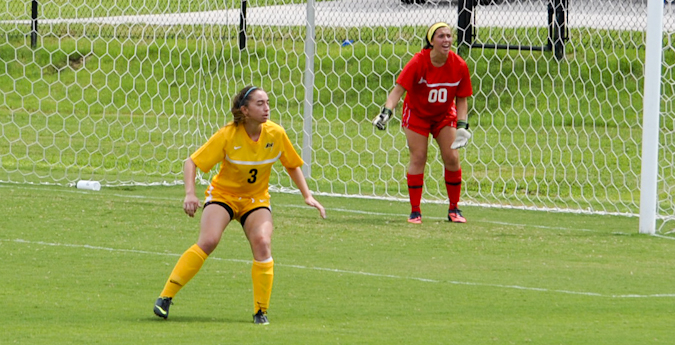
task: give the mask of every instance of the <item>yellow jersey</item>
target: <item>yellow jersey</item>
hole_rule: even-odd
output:
[[[220,171],[212,180],[211,185],[227,194],[239,197],[253,197],[264,196],[269,198],[268,188],[272,165],[279,159],[285,168],[296,168],[302,166],[304,162],[294,149],[283,127],[271,121],[263,123],[259,139],[255,142],[248,136],[243,125],[228,124],[215,133],[206,143],[190,156],[198,168],[205,173],[209,172],[217,163],[221,163]]]

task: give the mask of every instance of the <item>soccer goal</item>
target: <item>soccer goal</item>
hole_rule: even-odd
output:
[[[80,180],[99,180],[103,186],[182,184],[182,161],[230,118],[230,96],[246,85],[257,85],[269,91],[273,110],[272,120],[284,126],[308,165],[310,188],[321,193],[353,197],[407,200],[405,176],[409,157],[397,110],[386,132],[375,130],[370,121],[381,108],[404,64],[422,48],[424,35],[429,24],[443,20],[453,25],[466,20],[456,39],[469,47],[461,52],[471,71],[474,95],[470,100],[469,120],[473,136],[470,145],[461,151],[463,182],[462,204],[602,214],[636,215],[640,205],[640,185],[647,15],[646,0],[508,0],[487,3],[475,2],[467,22],[458,3],[439,1],[406,4],[399,0],[247,0],[245,27],[241,28],[242,1],[161,2],[146,0],[132,0],[110,6],[108,1],[61,2],[37,0],[28,5],[14,1],[0,8],[0,182],[73,185]],[[660,99],[657,211],[661,231],[668,232],[675,207],[671,197],[675,188],[675,5],[664,3]],[[446,196],[442,165],[436,144],[430,144],[423,201],[445,203]],[[294,186],[282,168],[272,173],[274,188],[286,191]]]
[[[487,1],[483,3],[475,0],[458,0],[457,43],[479,49],[513,49],[527,51],[551,51],[557,59],[563,59],[565,52],[565,42],[569,40],[569,32],[567,27],[568,7],[568,0],[549,0],[546,6],[546,25],[548,32],[546,40],[539,45],[529,45],[502,43],[486,43],[476,42],[476,29],[475,22],[477,17],[482,15],[479,5],[499,5],[504,1]],[[486,19],[481,22],[492,26],[496,23],[504,23],[502,27],[519,27],[517,12],[501,9],[496,12],[486,11]]]

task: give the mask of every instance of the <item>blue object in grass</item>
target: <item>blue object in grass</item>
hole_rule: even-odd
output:
[[[349,46],[347,45],[351,45],[355,42],[353,40],[345,39],[341,44],[342,47]]]

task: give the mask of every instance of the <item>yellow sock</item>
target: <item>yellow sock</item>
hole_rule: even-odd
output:
[[[183,286],[189,282],[197,273],[200,269],[208,256],[199,246],[195,244],[183,253],[174,268],[160,295],[162,297],[169,297],[173,298]]]
[[[259,309],[266,313],[269,306],[273,282],[274,270],[273,268],[274,262],[271,257],[263,262],[253,261],[252,270],[253,291],[254,303],[254,308],[253,312],[256,313]]]

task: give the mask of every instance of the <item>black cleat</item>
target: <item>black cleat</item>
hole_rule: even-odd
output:
[[[156,315],[165,319],[169,318],[168,317],[170,305],[172,304],[172,298],[170,297],[161,297],[159,298],[158,298],[154,306],[153,310],[155,314]]]
[[[254,315],[253,316],[253,320],[254,324],[267,325],[269,324],[269,322],[267,318],[267,313],[262,311],[263,310],[258,310],[258,312]]]
[[[409,215],[408,222],[410,223],[417,224],[421,224],[422,222],[422,217],[420,212],[411,212],[410,217]]]

